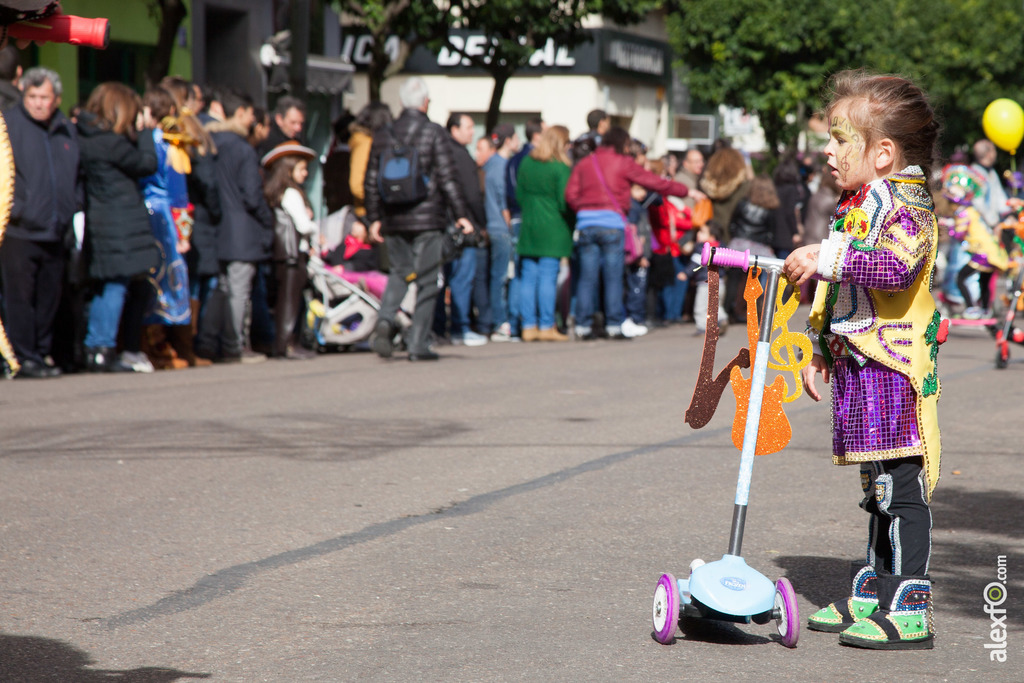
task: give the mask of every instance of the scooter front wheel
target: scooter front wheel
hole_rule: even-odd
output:
[[[997,369],[1004,369],[1008,366],[1009,358],[1009,353],[1008,342],[1004,339],[999,339],[997,342],[997,349],[995,361],[995,365]]]
[[[792,648],[796,647],[800,632],[799,612],[794,590],[790,581],[785,578],[780,578],[776,584],[776,591],[774,604],[776,616],[776,624],[783,645]]]
[[[678,583],[672,574],[666,573],[661,576],[656,588],[653,604],[653,624],[656,640],[661,643],[668,644],[674,641],[676,629],[678,625],[680,600]]]

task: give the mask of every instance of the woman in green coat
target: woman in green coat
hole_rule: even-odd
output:
[[[573,244],[572,236],[575,219],[565,200],[565,190],[572,169],[566,152],[570,143],[568,128],[555,125],[546,129],[537,145],[522,162],[518,170],[516,196],[521,209],[522,220],[517,251],[521,258],[520,285],[520,302],[523,341],[565,341],[569,338],[555,328],[555,308],[560,260],[571,255]]]

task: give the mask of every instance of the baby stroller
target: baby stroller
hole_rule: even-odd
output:
[[[351,282],[335,272],[316,256],[310,258],[307,267],[309,286],[306,291],[307,314],[306,319],[306,331],[310,347],[319,351],[335,349],[348,350],[368,340],[378,322],[381,301],[357,282]],[[348,206],[324,218],[321,224],[321,233],[325,249],[329,250],[339,244],[355,219]],[[411,306],[415,301],[415,286],[411,286],[396,317],[396,345],[402,332],[411,325]]]

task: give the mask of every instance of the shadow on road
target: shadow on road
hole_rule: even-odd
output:
[[[125,683],[170,683],[184,678],[197,679],[211,678],[209,673],[192,673],[157,667],[146,667],[129,670],[104,670],[87,668],[92,662],[87,654],[66,643],[56,640],[33,636],[0,635],[0,679],[6,683],[38,683],[58,681],[73,681],[77,683],[107,683],[114,681]]]
[[[1019,540],[1024,534],[1024,518],[1018,513],[1024,506],[1024,496],[1010,491],[972,491],[939,486],[932,501],[933,525],[933,542],[930,573],[935,584],[937,609],[956,611],[986,621],[989,617],[982,611],[984,586],[997,579],[997,566],[1000,556],[1004,558],[1004,566],[1011,568],[1024,566],[1024,557]],[[849,558],[810,556],[780,556],[774,560],[792,582],[795,590],[816,606],[823,606],[847,594],[849,589]],[[1007,579],[1008,593],[1024,592],[1024,576],[1011,571]],[[862,513],[865,535],[867,528],[867,515]]]

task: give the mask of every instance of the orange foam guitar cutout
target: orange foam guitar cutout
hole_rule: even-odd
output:
[[[788,389],[784,377],[779,374],[770,386],[764,388],[755,455],[771,454],[782,450],[791,441],[792,429],[782,407]],[[739,367],[732,367],[730,374],[730,380],[736,401],[736,412],[733,423],[732,440],[735,446],[742,450],[752,380],[744,377]],[[750,368],[754,366],[756,356],[759,325],[756,303],[763,290],[758,278],[761,269],[751,268],[748,272],[744,295],[747,311],[747,331],[750,353]],[[766,306],[775,302],[765,302]]]

